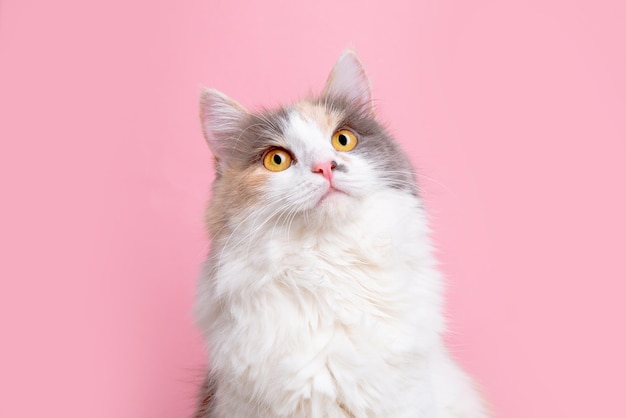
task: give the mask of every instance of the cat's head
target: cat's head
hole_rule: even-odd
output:
[[[416,194],[412,169],[407,157],[380,123],[376,121],[373,111],[369,81],[362,65],[354,52],[346,50],[337,61],[320,96],[303,100],[282,108],[258,113],[250,112],[236,102],[216,90],[204,90],[201,97],[201,118],[204,135],[215,157],[216,177],[213,190],[212,209],[215,223],[222,224],[232,216],[262,212],[264,217],[275,217],[286,221],[305,213],[312,216],[339,216],[351,210],[367,195],[390,188],[402,192]]]

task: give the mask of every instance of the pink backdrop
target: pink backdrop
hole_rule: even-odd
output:
[[[347,45],[355,48],[369,70],[380,111],[419,168],[443,266],[450,281],[448,309],[453,333],[449,341],[460,362],[481,381],[498,417],[624,417],[625,336],[626,158],[626,7],[623,1],[537,0],[533,1],[437,0],[367,2],[322,0],[305,2],[159,1],[0,0],[0,337],[0,417],[188,417],[203,361],[201,344],[190,314],[198,266],[207,248],[201,219],[212,176],[209,153],[201,136],[196,102],[201,85],[218,87],[246,105],[275,105],[320,89],[336,57]]]

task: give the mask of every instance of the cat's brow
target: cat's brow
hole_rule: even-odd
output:
[[[287,116],[285,109],[279,109],[274,111],[264,111],[251,115],[242,131],[242,143],[247,146],[237,149],[242,155],[243,159],[250,165],[258,163],[267,150],[274,147],[285,148],[286,144],[284,138],[285,120]]]

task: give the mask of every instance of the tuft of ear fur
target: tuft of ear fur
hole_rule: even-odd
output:
[[[214,89],[203,89],[200,99],[200,115],[204,137],[217,161],[221,161],[228,157],[229,144],[227,143],[237,137],[237,133],[241,126],[241,124],[248,114],[247,110],[238,103],[219,91]]]
[[[326,82],[322,95],[332,97],[341,97],[348,100],[356,105],[372,111],[371,94],[371,90],[370,83],[363,65],[353,50],[348,49],[344,51],[335,64]]]

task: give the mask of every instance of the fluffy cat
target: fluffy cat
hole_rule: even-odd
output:
[[[196,416],[201,418],[272,417],[349,417],[484,418],[489,416],[470,378],[453,362],[443,344],[442,285],[428,236],[427,223],[409,159],[373,114],[369,82],[357,55],[347,50],[335,64],[321,95],[275,110],[253,114],[215,89],[202,91],[201,102],[202,131],[215,157],[216,175],[207,218],[212,247],[200,278],[196,311],[198,323],[209,346],[209,370]]]

